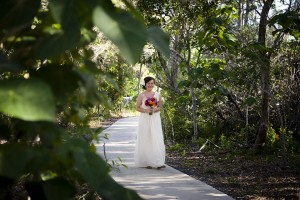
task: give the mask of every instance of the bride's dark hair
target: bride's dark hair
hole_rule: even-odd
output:
[[[142,86],[145,91],[146,89],[146,85],[149,81],[153,80],[155,84],[155,79],[153,77],[147,76],[149,77],[145,77],[144,80],[145,85]]]

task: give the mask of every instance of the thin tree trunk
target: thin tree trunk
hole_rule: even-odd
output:
[[[176,35],[174,36],[173,45],[173,51],[171,51],[170,59],[168,63],[159,52],[157,52],[159,61],[167,79],[170,87],[173,91],[178,92],[178,86],[177,81],[179,64],[177,52],[181,52],[183,48],[181,42],[182,34],[182,32],[180,36]]]
[[[192,79],[191,89],[190,87],[192,100],[193,110],[193,116],[194,132],[194,141],[197,145],[198,134],[197,119],[197,107],[195,94],[193,84],[194,81]]]
[[[255,150],[260,150],[263,144],[265,143],[267,136],[269,121],[269,93],[270,88],[269,84],[270,68],[270,55],[265,50],[261,50],[260,53],[260,61],[259,66],[260,64],[261,77],[262,91],[261,114],[261,118],[260,125],[258,131],[258,132],[254,146]],[[261,13],[261,17],[259,25],[258,38],[258,43],[263,46],[266,46],[266,35],[267,19],[271,6],[274,1],[275,0],[266,0],[264,3],[263,8]]]
[[[246,9],[244,19],[244,26],[247,26],[248,25],[248,21],[250,9],[250,2],[249,1],[251,0],[246,0]]]
[[[194,84],[194,79],[192,75],[191,78],[191,83],[190,90],[192,101],[193,118],[193,122],[194,134],[193,140],[195,144],[199,144],[197,142],[198,138],[198,134],[197,117],[197,104],[196,100]],[[187,40],[188,56],[187,61],[186,61],[188,70],[190,73],[191,69],[190,63],[191,57],[191,50],[190,46],[189,39]],[[188,33],[187,35],[189,35]],[[187,38],[189,38],[188,36]]]
[[[238,3],[238,26],[237,24],[238,28],[239,29],[240,29],[242,25],[243,19],[243,0],[239,0]]]
[[[137,84],[138,96],[140,93],[140,85],[141,81],[142,69],[142,63],[140,63],[139,75],[138,80],[138,84],[137,82],[138,86]]]

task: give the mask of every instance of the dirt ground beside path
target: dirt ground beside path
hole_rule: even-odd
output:
[[[267,200],[271,199],[278,200],[296,200],[300,199],[300,158],[290,159],[287,164],[281,157],[273,158],[266,156],[254,157],[251,159],[241,156],[230,157],[226,152],[218,152],[210,153],[206,152],[199,154],[188,152],[183,155],[180,153],[171,151],[167,151],[166,163],[170,166],[199,180],[208,184],[234,198],[234,199],[245,200],[253,199],[258,200]]]
[[[284,159],[282,157],[266,156],[247,157],[243,156],[232,156],[227,152],[217,151],[207,152],[203,151],[200,155],[188,150],[179,152],[171,151],[167,148],[166,160],[166,164],[196,179],[206,183],[217,189],[238,200],[300,200],[300,155],[294,158]],[[99,124],[99,121],[92,124],[97,127],[101,126],[105,129],[118,120],[118,118],[105,121]]]

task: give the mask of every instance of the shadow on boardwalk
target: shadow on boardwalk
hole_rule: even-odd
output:
[[[121,166],[118,170],[112,170],[111,175],[116,181],[128,188],[135,190],[145,199],[168,200],[172,199],[193,200],[210,200],[219,199],[230,200],[232,198],[210,186],[187,175],[171,167],[167,166],[166,168],[158,170],[156,169],[135,168],[133,159],[136,134],[136,130],[138,122],[138,117],[130,117],[121,119],[105,130],[104,132],[109,134],[109,139],[106,143],[105,148],[107,158],[110,163],[114,160],[118,160],[119,156],[122,160],[122,164],[127,165],[127,169]],[[103,144],[96,144],[97,152],[103,157]]]

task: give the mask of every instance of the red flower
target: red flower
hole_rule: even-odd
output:
[[[158,102],[156,98],[154,97],[148,97],[145,102],[145,105],[150,107],[151,108],[152,108],[158,105]],[[149,115],[152,115],[152,112],[150,112]]]
[[[154,107],[158,105],[158,102],[156,98],[154,97],[148,97],[146,101],[145,102],[146,107],[147,106]]]

